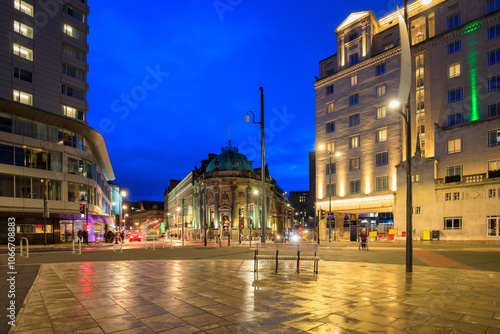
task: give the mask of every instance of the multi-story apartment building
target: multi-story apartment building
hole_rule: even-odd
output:
[[[36,243],[70,241],[78,230],[88,230],[90,241],[100,240],[108,225],[114,223],[109,216],[111,212],[110,189],[107,181],[115,178],[103,137],[96,131],[88,126],[86,116],[89,109],[86,100],[88,88],[86,77],[88,66],[86,59],[88,51],[87,36],[88,32],[87,17],[89,10],[85,0],[69,0],[48,2],[29,0],[13,0],[0,2],[0,34],[5,37],[0,40],[0,239],[4,243],[13,227],[7,224],[9,216],[15,219],[16,238],[25,237]],[[48,210],[48,218],[43,219],[45,206]]]
[[[412,60],[410,101],[413,196],[413,221],[414,235],[421,239],[427,230],[439,231],[442,239],[484,239],[500,237],[500,177],[500,94],[500,64],[500,2],[492,0],[440,0],[428,1],[416,0],[408,6],[409,30]],[[389,104],[396,97],[400,81],[401,53],[397,12],[392,13],[379,20],[368,11],[351,14],[337,29],[337,54],[320,61],[320,78],[315,82],[316,96],[316,145],[325,145],[326,149],[317,151],[317,206],[328,211],[330,195],[337,229],[343,231],[344,219],[348,217],[351,223],[369,225],[383,221],[393,226],[401,236],[406,229],[405,140],[404,121],[400,114],[390,109]],[[332,166],[328,164],[332,154]]]

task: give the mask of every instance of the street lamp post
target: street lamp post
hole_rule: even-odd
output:
[[[332,194],[331,184],[332,168],[332,156],[333,152],[325,147],[325,145],[320,145],[319,149],[322,150],[326,150],[329,155],[329,167],[328,165],[329,179],[328,191],[329,197],[329,204],[328,223],[328,227],[329,241],[331,244],[331,206],[332,198],[331,200]],[[335,155],[340,157],[340,153],[337,152]]]
[[[263,88],[259,87],[261,94],[261,121],[256,123],[254,114],[252,111],[248,111],[246,117],[246,122],[250,121],[249,113],[251,113],[253,117],[253,124],[261,124],[261,172],[262,194],[261,192],[262,200],[262,237],[261,242],[265,244],[266,232],[266,206],[265,201],[266,203],[265,182],[265,148],[264,139],[265,135],[264,131],[264,97]]]

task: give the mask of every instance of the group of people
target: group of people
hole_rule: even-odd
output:
[[[119,236],[123,242],[125,235],[123,230],[121,233],[117,232],[114,232],[110,230],[106,233],[105,238],[105,242],[107,242],[112,243],[113,241],[118,242],[117,237]]]
[[[78,238],[83,242],[84,242],[88,244],[89,243],[88,232],[89,231],[85,230],[79,229],[78,233],[77,234]]]

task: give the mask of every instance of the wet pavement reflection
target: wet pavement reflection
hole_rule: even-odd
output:
[[[10,332],[21,333],[308,333],[460,333],[500,333],[500,274],[495,272],[429,267],[415,267],[413,274],[407,274],[403,265],[324,261],[320,263],[319,274],[314,276],[312,263],[302,263],[300,275],[295,275],[295,261],[280,263],[280,271],[275,275],[272,261],[261,261],[258,274],[253,272],[253,260],[148,260],[134,261],[43,264],[32,288],[19,314],[17,326]]]

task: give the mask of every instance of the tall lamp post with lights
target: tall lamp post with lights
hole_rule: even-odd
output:
[[[253,123],[262,125],[261,126],[261,178],[262,188],[261,192],[262,204],[262,235],[261,242],[265,244],[266,234],[266,226],[267,222],[266,217],[266,203],[265,180],[265,146],[264,139],[265,135],[264,131],[264,97],[263,88],[259,87],[261,94],[261,121],[256,123],[255,119],[255,115],[252,111],[248,111],[245,118],[247,123],[251,120],[249,114],[251,113],[253,117]]]
[[[327,148],[326,147],[325,145],[320,145],[319,148],[321,150],[326,150],[326,151],[329,155],[329,167],[328,165],[329,179],[328,189],[329,199],[329,204],[328,223],[328,236],[329,242],[331,242],[331,212],[332,192],[331,186],[332,166],[332,158],[333,152]],[[335,156],[340,156],[340,152],[336,152]],[[318,237],[319,239],[319,234]]]
[[[121,213],[122,218],[121,221],[123,221],[123,225],[125,226],[124,212],[123,210],[127,208],[124,204],[123,206],[123,198],[127,196],[127,194],[125,190],[123,185],[120,185],[119,190],[120,188],[120,192],[121,204],[120,202],[121,211],[122,215]],[[119,222],[119,227],[120,231],[122,227],[121,225],[121,222]]]
[[[398,9],[399,28],[401,44],[401,61],[400,82],[398,92],[398,100],[390,102],[390,107],[397,110],[404,118],[406,127],[406,207],[406,272],[412,272],[413,262],[413,249],[412,240],[413,236],[412,217],[412,189],[411,150],[411,119],[410,100],[411,74],[411,61],[410,38],[408,27],[408,0],[404,0],[404,19],[401,15],[399,8]],[[429,4],[433,0],[421,0],[424,5]]]

